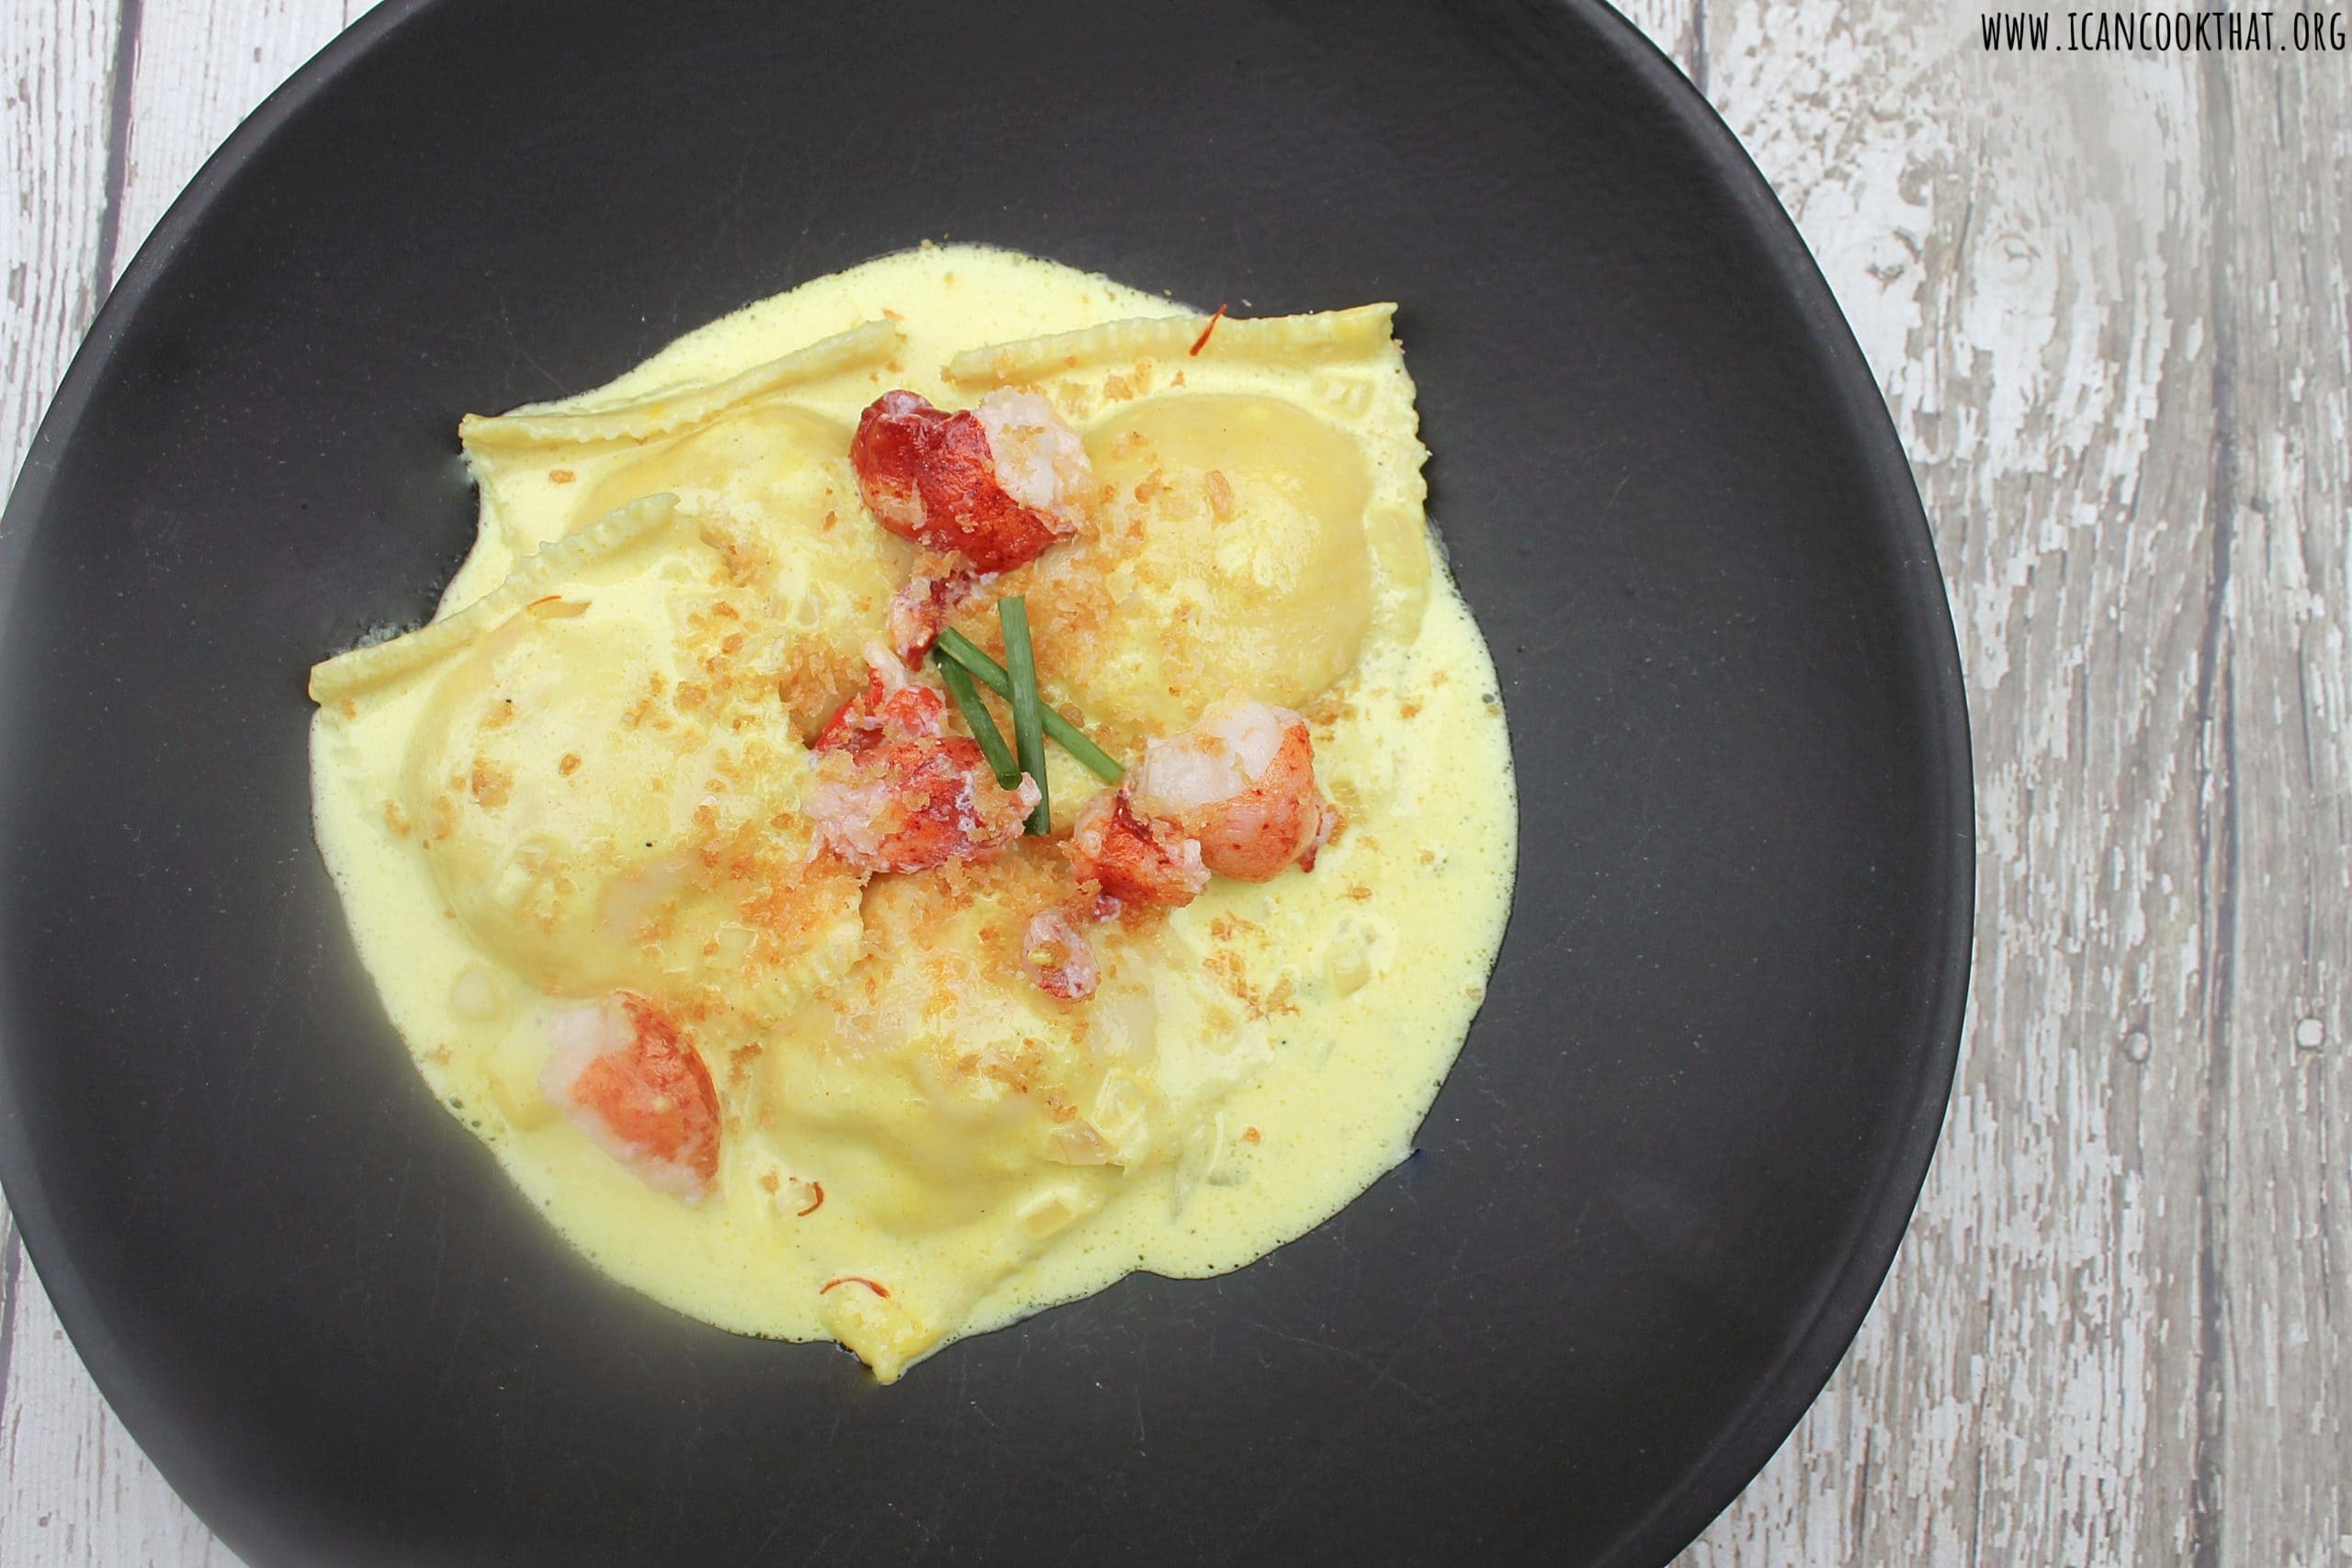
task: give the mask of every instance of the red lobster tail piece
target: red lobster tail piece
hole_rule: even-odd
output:
[[[997,573],[1026,563],[1074,531],[1069,491],[1091,474],[1076,437],[1035,393],[990,394],[978,410],[948,413],[912,392],[893,389],[865,409],[849,452],[865,504],[885,530],[938,551],[957,554],[980,574]]]

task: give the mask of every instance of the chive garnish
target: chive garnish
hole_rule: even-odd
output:
[[[982,750],[1001,787],[1010,790],[1016,788],[1021,772],[999,728],[973,685],[970,672],[934,646],[932,656],[942,679]]]
[[[1053,707],[1040,703],[1040,716],[1045,733],[1104,782],[1117,784],[1124,777],[1125,769]],[[985,651],[951,626],[941,631],[933,652],[945,654],[989,689],[1010,701],[1012,683],[1004,669]]]
[[[1026,832],[1038,837],[1049,832],[1050,810],[1043,746],[1044,739],[1032,641],[1023,596],[1013,595],[1000,599],[997,606],[1006,650],[1005,667],[1011,682],[1010,697],[1019,763],[1039,790],[1039,798],[1027,821]]]

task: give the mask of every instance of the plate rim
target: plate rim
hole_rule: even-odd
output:
[[[1973,965],[1976,858],[1973,761],[1963,664],[1932,531],[1900,433],[1845,312],[1793,219],[1739,138],[1691,81],[1635,24],[1603,0],[1551,0],[1564,9],[1588,11],[1617,45],[1618,61],[1650,85],[1657,101],[1690,137],[1764,248],[1775,278],[1813,317],[1813,336],[1842,418],[1860,439],[1859,451],[1891,544],[1905,543],[1900,603],[1928,660],[1928,729],[1947,754],[1928,814],[1948,821],[1941,955],[1921,1055],[1913,1066],[1918,1091],[1902,1134],[1891,1141],[1839,1268],[1785,1351],[1674,1490],[1665,1494],[1601,1553],[1601,1562],[1668,1562],[1690,1545],[1760,1475],[1818,1400],[1858,1338],[1900,1252],[1938,1150],[1958,1075]]]
[[[1699,166],[1759,243],[1772,283],[1805,313],[1837,418],[1857,436],[1854,452],[1874,503],[1871,531],[1900,548],[1895,598],[1928,700],[1922,726],[1945,765],[1926,770],[1928,818],[1946,822],[1940,942],[1905,1120],[1887,1147],[1837,1268],[1783,1352],[1682,1476],[1594,1559],[1604,1563],[1666,1562],[1693,1542],[1767,1467],[1845,1361],[1894,1266],[1930,1170],[1956,1084],[1973,965],[1976,854],[1973,744],[1956,626],[1913,468],[1884,398],[1826,278],[1773,187],[1712,104],[1645,33],[1604,0],[1525,0],[1519,7],[1546,28],[1575,13],[1697,151]],[[166,209],[98,308],[38,425],[0,516],[0,649],[5,647],[32,541],[50,522],[48,500],[61,456],[78,432],[93,389],[142,309],[221,191],[362,57],[445,0],[384,0],[287,76],[223,141]],[[172,1437],[173,1418],[153,1404],[74,1266],[26,1147],[11,1065],[17,1043],[0,1034],[0,1177],[12,1223],[74,1349],[124,1429],[186,1506],[224,1543],[270,1549],[267,1529],[227,1530],[188,1497],[184,1477],[212,1492],[202,1456]],[[0,947],[0,982],[10,973],[9,954]]]

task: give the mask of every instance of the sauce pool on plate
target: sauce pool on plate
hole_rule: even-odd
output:
[[[479,537],[429,626],[322,663],[311,745],[316,830],[363,959],[427,1083],[575,1247],[620,1282],[728,1330],[848,1345],[886,1382],[944,1344],[1097,1291],[1135,1269],[1189,1278],[1236,1269],[1329,1218],[1402,1158],[1477,1009],[1509,909],[1517,824],[1508,737],[1489,656],[1428,536],[1413,389],[1385,306],[1261,320],[1190,311],[1105,278],[1002,250],[929,245],[812,281],[692,333],[603,389],[462,426],[481,502]]]

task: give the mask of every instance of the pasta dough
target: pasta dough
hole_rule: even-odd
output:
[[[940,1345],[1101,1288],[1134,1268],[1190,1276],[1236,1268],[1331,1214],[1402,1156],[1475,1011],[1507,910],[1516,824],[1507,734],[1485,647],[1428,547],[1414,396],[1385,306],[1268,320],[1216,319],[1049,262],[972,247],[926,247],[809,283],[690,334],[603,389],[462,425],[481,497],[481,533],[429,626],[320,665],[312,756],[319,838],[365,961],[427,1082],[594,1265],[678,1309],[742,1333],[843,1341],[887,1380]],[[808,813],[824,728],[869,682],[866,658],[903,583],[939,564],[867,513],[848,454],[863,410],[894,389],[958,410],[1000,389],[1037,395],[1080,436],[1092,478],[1060,543],[969,592],[952,624],[993,651],[997,595],[1026,596],[1046,696],[1132,765],[1146,745],[1238,698],[1297,714],[1340,830],[1268,882],[1216,879],[1181,908],[1128,911],[1088,928],[1100,976],[1075,1000],[1035,982],[1034,922],[1079,897],[1064,837],[1103,784],[1063,751],[1048,749],[1055,835],[912,874],[859,872],[829,848]],[[628,1090],[654,1122],[707,1079],[715,1129],[664,1153],[584,1123],[569,1088],[605,1035],[659,1017]]]

